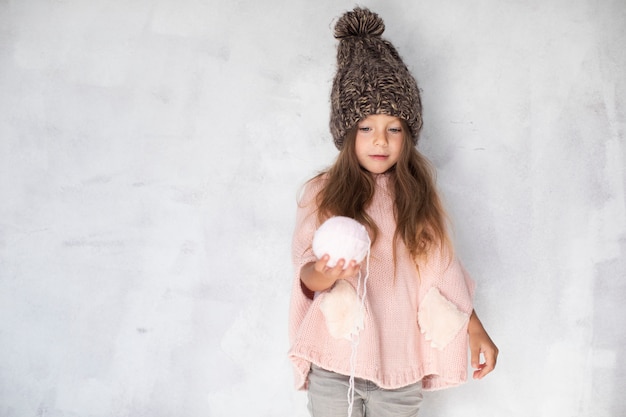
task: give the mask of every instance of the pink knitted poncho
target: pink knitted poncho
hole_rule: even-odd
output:
[[[435,390],[456,386],[467,379],[467,321],[445,341],[445,346],[432,347],[429,331],[437,333],[437,315],[449,308],[456,310],[456,314],[468,317],[472,310],[473,282],[457,259],[450,260],[435,249],[427,262],[419,265],[419,271],[402,242],[398,242],[396,271],[394,280],[392,242],[396,225],[394,220],[392,192],[389,188],[388,176],[383,174],[376,177],[377,186],[373,200],[367,211],[380,229],[378,237],[371,250],[365,307],[364,327],[360,332],[356,355],[355,377],[369,380],[386,389],[396,389],[422,380],[424,390]],[[290,358],[294,366],[296,389],[303,389],[312,363],[331,371],[350,376],[351,341],[342,338],[334,338],[330,334],[319,306],[324,293],[311,300],[302,292],[299,273],[302,266],[316,260],[311,248],[314,232],[318,226],[315,197],[326,179],[319,178],[307,184],[298,208],[292,251],[295,271],[289,315]],[[423,311],[426,302],[434,293],[450,305]],[[425,316],[434,322],[435,329],[419,328],[418,312],[422,323]],[[356,287],[356,278],[348,280]]]

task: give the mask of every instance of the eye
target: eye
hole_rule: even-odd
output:
[[[393,128],[389,128],[389,132],[394,133],[394,134],[397,133],[401,133],[402,131],[402,129],[398,127],[391,127]]]
[[[371,130],[371,128],[367,126],[360,126],[359,129],[359,131],[366,132],[370,132]]]

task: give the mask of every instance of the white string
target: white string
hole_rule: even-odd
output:
[[[355,380],[356,362],[357,350],[360,340],[358,326],[359,317],[364,317],[365,313],[365,300],[367,292],[367,281],[369,277],[369,265],[371,246],[371,241],[368,235],[368,248],[366,260],[366,270],[363,282],[363,291],[362,296],[359,297],[362,273],[360,269],[358,274],[356,291],[359,302],[359,314],[356,315],[354,326],[355,331],[351,336],[351,346],[350,367],[349,386],[347,395],[348,399],[348,417],[352,417],[355,389]]]

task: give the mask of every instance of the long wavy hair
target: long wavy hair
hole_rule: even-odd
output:
[[[405,121],[401,119],[404,135],[400,157],[396,164],[387,171],[394,191],[394,213],[396,221],[395,240],[401,238],[415,261],[422,259],[434,248],[452,250],[448,229],[449,220],[437,191],[435,183],[435,171],[432,165],[414,146]],[[319,223],[332,216],[344,216],[353,218],[366,226],[372,235],[372,243],[376,240],[379,230],[373,219],[365,212],[373,198],[375,190],[375,180],[374,175],[359,165],[355,150],[357,126],[347,132],[344,144],[335,162],[332,166],[315,177],[325,176],[327,180],[317,196],[318,218]],[[396,250],[395,244],[393,250],[395,260]]]

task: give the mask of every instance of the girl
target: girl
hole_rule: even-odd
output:
[[[333,166],[308,182],[299,203],[293,242],[293,260],[296,273],[290,308],[290,358],[294,366],[297,389],[308,389],[309,411],[313,417],[366,416],[417,416],[423,390],[443,389],[466,381],[468,336],[474,378],[481,379],[495,368],[498,351],[474,312],[472,302],[474,283],[455,256],[446,225],[446,216],[435,186],[434,173],[429,163],[415,148],[422,123],[421,106],[417,84],[391,43],[381,38],[384,28],[383,20],[367,9],[357,8],[341,16],[335,27],[335,37],[339,39],[337,73],[332,86],[330,128],[339,154]],[[351,217],[365,226],[371,239],[371,251],[366,263],[344,258],[330,268],[328,253],[318,259],[311,250],[315,230],[331,216]],[[322,308],[323,302],[347,283],[352,286],[363,304],[362,328],[355,337],[334,337],[329,329],[330,313]]]

